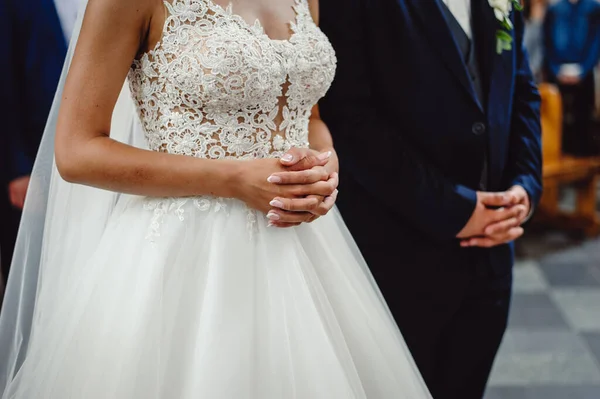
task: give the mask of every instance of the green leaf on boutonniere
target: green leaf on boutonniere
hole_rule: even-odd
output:
[[[509,31],[513,29],[513,27],[512,22],[508,19],[504,19],[506,20],[501,21],[501,25],[507,30]]]
[[[510,51],[512,48],[513,37],[506,31],[502,30],[498,30],[496,33],[496,38],[497,43],[496,50],[499,55],[504,51]]]
[[[513,0],[513,5],[515,9],[516,10],[522,12],[524,8],[520,1],[518,0]]]
[[[513,39],[510,33],[514,28],[510,15],[513,10],[522,11],[523,7],[520,0],[488,0],[489,5],[492,7],[495,17],[499,22],[502,29],[498,29],[496,32],[496,50],[498,54],[502,54],[502,52],[512,50],[512,45]]]

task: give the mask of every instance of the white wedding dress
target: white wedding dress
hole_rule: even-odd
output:
[[[230,198],[148,198],[119,194],[102,234],[91,244],[83,231],[78,237],[48,237],[45,245],[60,246],[65,259],[71,259],[69,278],[56,278],[50,269],[43,271],[42,286],[34,312],[31,337],[18,372],[9,378],[2,399],[426,399],[430,397],[398,329],[360,253],[336,209],[312,224],[290,229],[268,228],[265,216]],[[278,157],[291,147],[308,147],[308,125],[312,106],[325,94],[334,77],[336,60],[332,47],[311,18],[306,0],[296,0],[290,40],[271,40],[259,24],[250,25],[230,8],[224,9],[209,0],[176,0],[165,3],[167,14],[163,37],[157,46],[132,66],[128,79],[147,145],[152,150],[212,159]],[[53,304],[42,299],[53,290]],[[87,254],[77,246],[91,248]]]

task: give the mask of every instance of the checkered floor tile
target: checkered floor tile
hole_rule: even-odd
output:
[[[600,399],[600,240],[567,245],[561,250],[556,251],[556,245],[550,244],[553,238],[546,238],[546,245],[552,246],[544,256],[520,260],[515,268],[514,297],[508,330],[496,362],[485,399]]]

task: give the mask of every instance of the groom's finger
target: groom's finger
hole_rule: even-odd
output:
[[[492,211],[492,221],[490,221],[484,231],[484,235],[494,235],[506,230],[521,225],[524,219],[524,215],[526,214],[526,207],[523,205],[516,205],[510,208],[503,208],[498,210]]]
[[[479,192],[479,198],[482,203],[488,207],[503,207],[512,205],[511,197],[505,192],[494,193],[486,192]]]
[[[486,236],[492,236],[506,232],[513,228],[520,226],[520,221],[518,217],[513,217],[491,225],[486,228],[484,232]]]
[[[513,218],[519,218],[523,211],[524,205],[517,205],[509,208],[503,208],[495,210],[487,210],[488,214],[488,219],[485,224],[486,228],[487,226]]]
[[[477,247],[490,248],[511,242],[517,239],[523,235],[524,231],[523,227],[516,227],[509,230],[506,234],[501,237],[476,237],[465,240],[461,242],[461,247]]]
[[[522,201],[526,199],[527,195],[526,191],[523,188],[519,186],[512,186],[507,192],[511,198],[511,200],[515,203],[521,203]]]

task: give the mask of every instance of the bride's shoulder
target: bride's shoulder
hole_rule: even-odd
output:
[[[308,3],[309,8],[314,21],[318,26],[319,20],[319,0],[306,0]]]
[[[142,20],[147,18],[151,18],[158,8],[162,8],[163,0],[129,0],[125,1],[121,0],[89,0],[86,10],[86,15],[92,15],[95,17],[106,17],[118,24],[125,20]]]
[[[96,33],[103,32],[101,35],[107,39],[112,38],[116,35],[121,39],[131,38],[146,39],[153,20],[164,17],[164,5],[162,0],[89,0],[88,4],[86,8],[82,32],[92,30]]]

